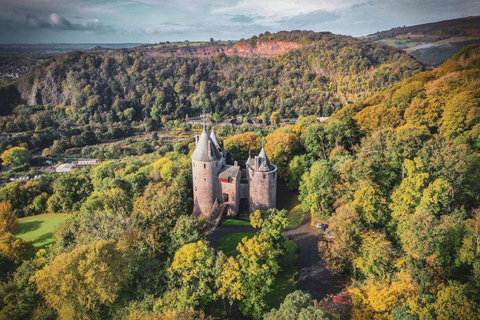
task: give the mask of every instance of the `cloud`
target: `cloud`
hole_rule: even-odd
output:
[[[265,0],[261,1],[255,0],[242,0],[231,6],[226,6],[214,9],[213,13],[220,15],[224,14],[234,16],[238,15],[243,16],[248,16],[254,18],[257,23],[274,23],[284,21],[299,16],[303,16],[318,12],[333,13],[337,13],[348,8],[368,2],[368,0],[287,0]]]
[[[42,16],[26,13],[22,22],[21,20],[14,21],[10,19],[2,20],[1,26],[12,29],[27,29],[31,30],[48,29],[56,30],[85,31],[93,31],[101,33],[114,33],[115,29],[110,26],[106,26],[97,19],[88,20],[78,19],[78,22],[73,22],[66,18],[55,13],[52,13],[47,16]]]
[[[192,31],[192,27],[188,26],[189,25],[174,24],[170,24],[164,23],[166,24],[161,24],[155,27],[148,27],[144,29],[144,32],[149,35],[156,35],[175,34],[188,34],[189,31]]]

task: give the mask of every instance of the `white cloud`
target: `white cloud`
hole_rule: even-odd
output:
[[[265,23],[275,22],[295,17],[301,15],[306,15],[315,12],[338,12],[359,4],[367,3],[368,0],[288,0],[265,0],[261,1],[255,0],[242,0],[232,6],[227,6],[219,8],[213,10],[213,14],[243,15],[255,16],[257,21]]]

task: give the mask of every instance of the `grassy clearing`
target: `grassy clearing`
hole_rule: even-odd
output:
[[[55,241],[53,233],[57,225],[61,223],[64,220],[69,217],[69,214],[56,214],[50,213],[48,214],[44,214],[33,216],[21,218],[19,220],[19,231],[16,236],[28,242],[30,242],[38,249],[44,248]]]
[[[300,204],[296,206],[291,210],[290,211],[287,216],[287,220],[288,224],[287,225],[287,229],[294,228],[298,227],[302,222],[304,218],[304,212],[301,204]]]
[[[295,280],[298,272],[297,265],[297,247],[294,241],[290,240],[286,240],[286,254],[280,263],[281,271],[277,275],[273,285],[272,291],[267,295],[267,299],[268,305],[272,308],[278,308],[283,301],[287,295],[297,290],[297,283]]]
[[[232,233],[220,239],[217,249],[223,251],[223,253],[227,256],[236,256],[238,253],[236,249],[237,246],[241,241],[244,237],[250,238],[254,236],[256,234],[254,233]]]
[[[221,225],[227,226],[230,225],[245,226],[249,226],[250,224],[250,222],[245,220],[234,219],[230,218],[226,218],[221,221]]]

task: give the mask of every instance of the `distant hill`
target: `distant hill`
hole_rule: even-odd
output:
[[[390,30],[378,32],[364,37],[365,39],[378,42],[384,44],[391,45],[409,52],[422,63],[432,66],[437,66],[444,62],[465,46],[480,43],[480,16],[448,20],[432,23],[394,28]]]
[[[356,102],[389,88],[397,82],[423,70],[423,66],[404,51],[388,46],[365,41],[352,37],[306,31],[295,31],[272,34],[267,33],[231,44],[193,44],[140,47],[107,54],[97,51],[65,53],[36,67],[15,83],[16,90],[0,90],[0,105],[4,105],[4,114],[9,112],[17,102],[19,94],[26,105],[47,105],[58,106],[65,109],[69,118],[79,125],[94,123],[120,123],[136,121],[148,122],[149,126],[161,125],[160,117],[181,118],[199,115],[204,107],[225,117],[239,114],[264,115],[276,111],[287,117],[312,114],[327,116],[349,102]],[[2,91],[10,99],[2,99]]]
[[[333,115],[333,118],[341,118],[345,116],[353,116],[363,132],[367,134],[388,127],[413,126],[424,127],[432,133],[438,133],[451,140],[480,147],[480,45],[472,45],[465,48],[456,54],[446,62],[433,70],[421,73],[405,80],[386,91],[362,102],[347,106]]]

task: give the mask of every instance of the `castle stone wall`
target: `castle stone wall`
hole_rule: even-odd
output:
[[[257,210],[265,210],[276,207],[277,174],[277,168],[278,167],[274,166],[274,170],[266,172],[262,172],[254,171],[250,168],[248,168],[249,190],[249,197],[250,211],[253,212]]]
[[[212,213],[213,206],[216,199],[219,204],[222,200],[220,183],[218,181],[218,175],[223,165],[218,161],[211,161],[207,162],[197,161],[192,161],[192,168],[194,201],[200,210],[205,216],[210,217]]]
[[[230,182],[221,182],[222,196],[222,201],[225,201],[224,195],[227,194],[228,196],[228,201],[227,214],[230,216],[236,216],[238,212],[238,209],[240,201],[240,175],[241,171],[240,170],[236,178],[232,178]]]

